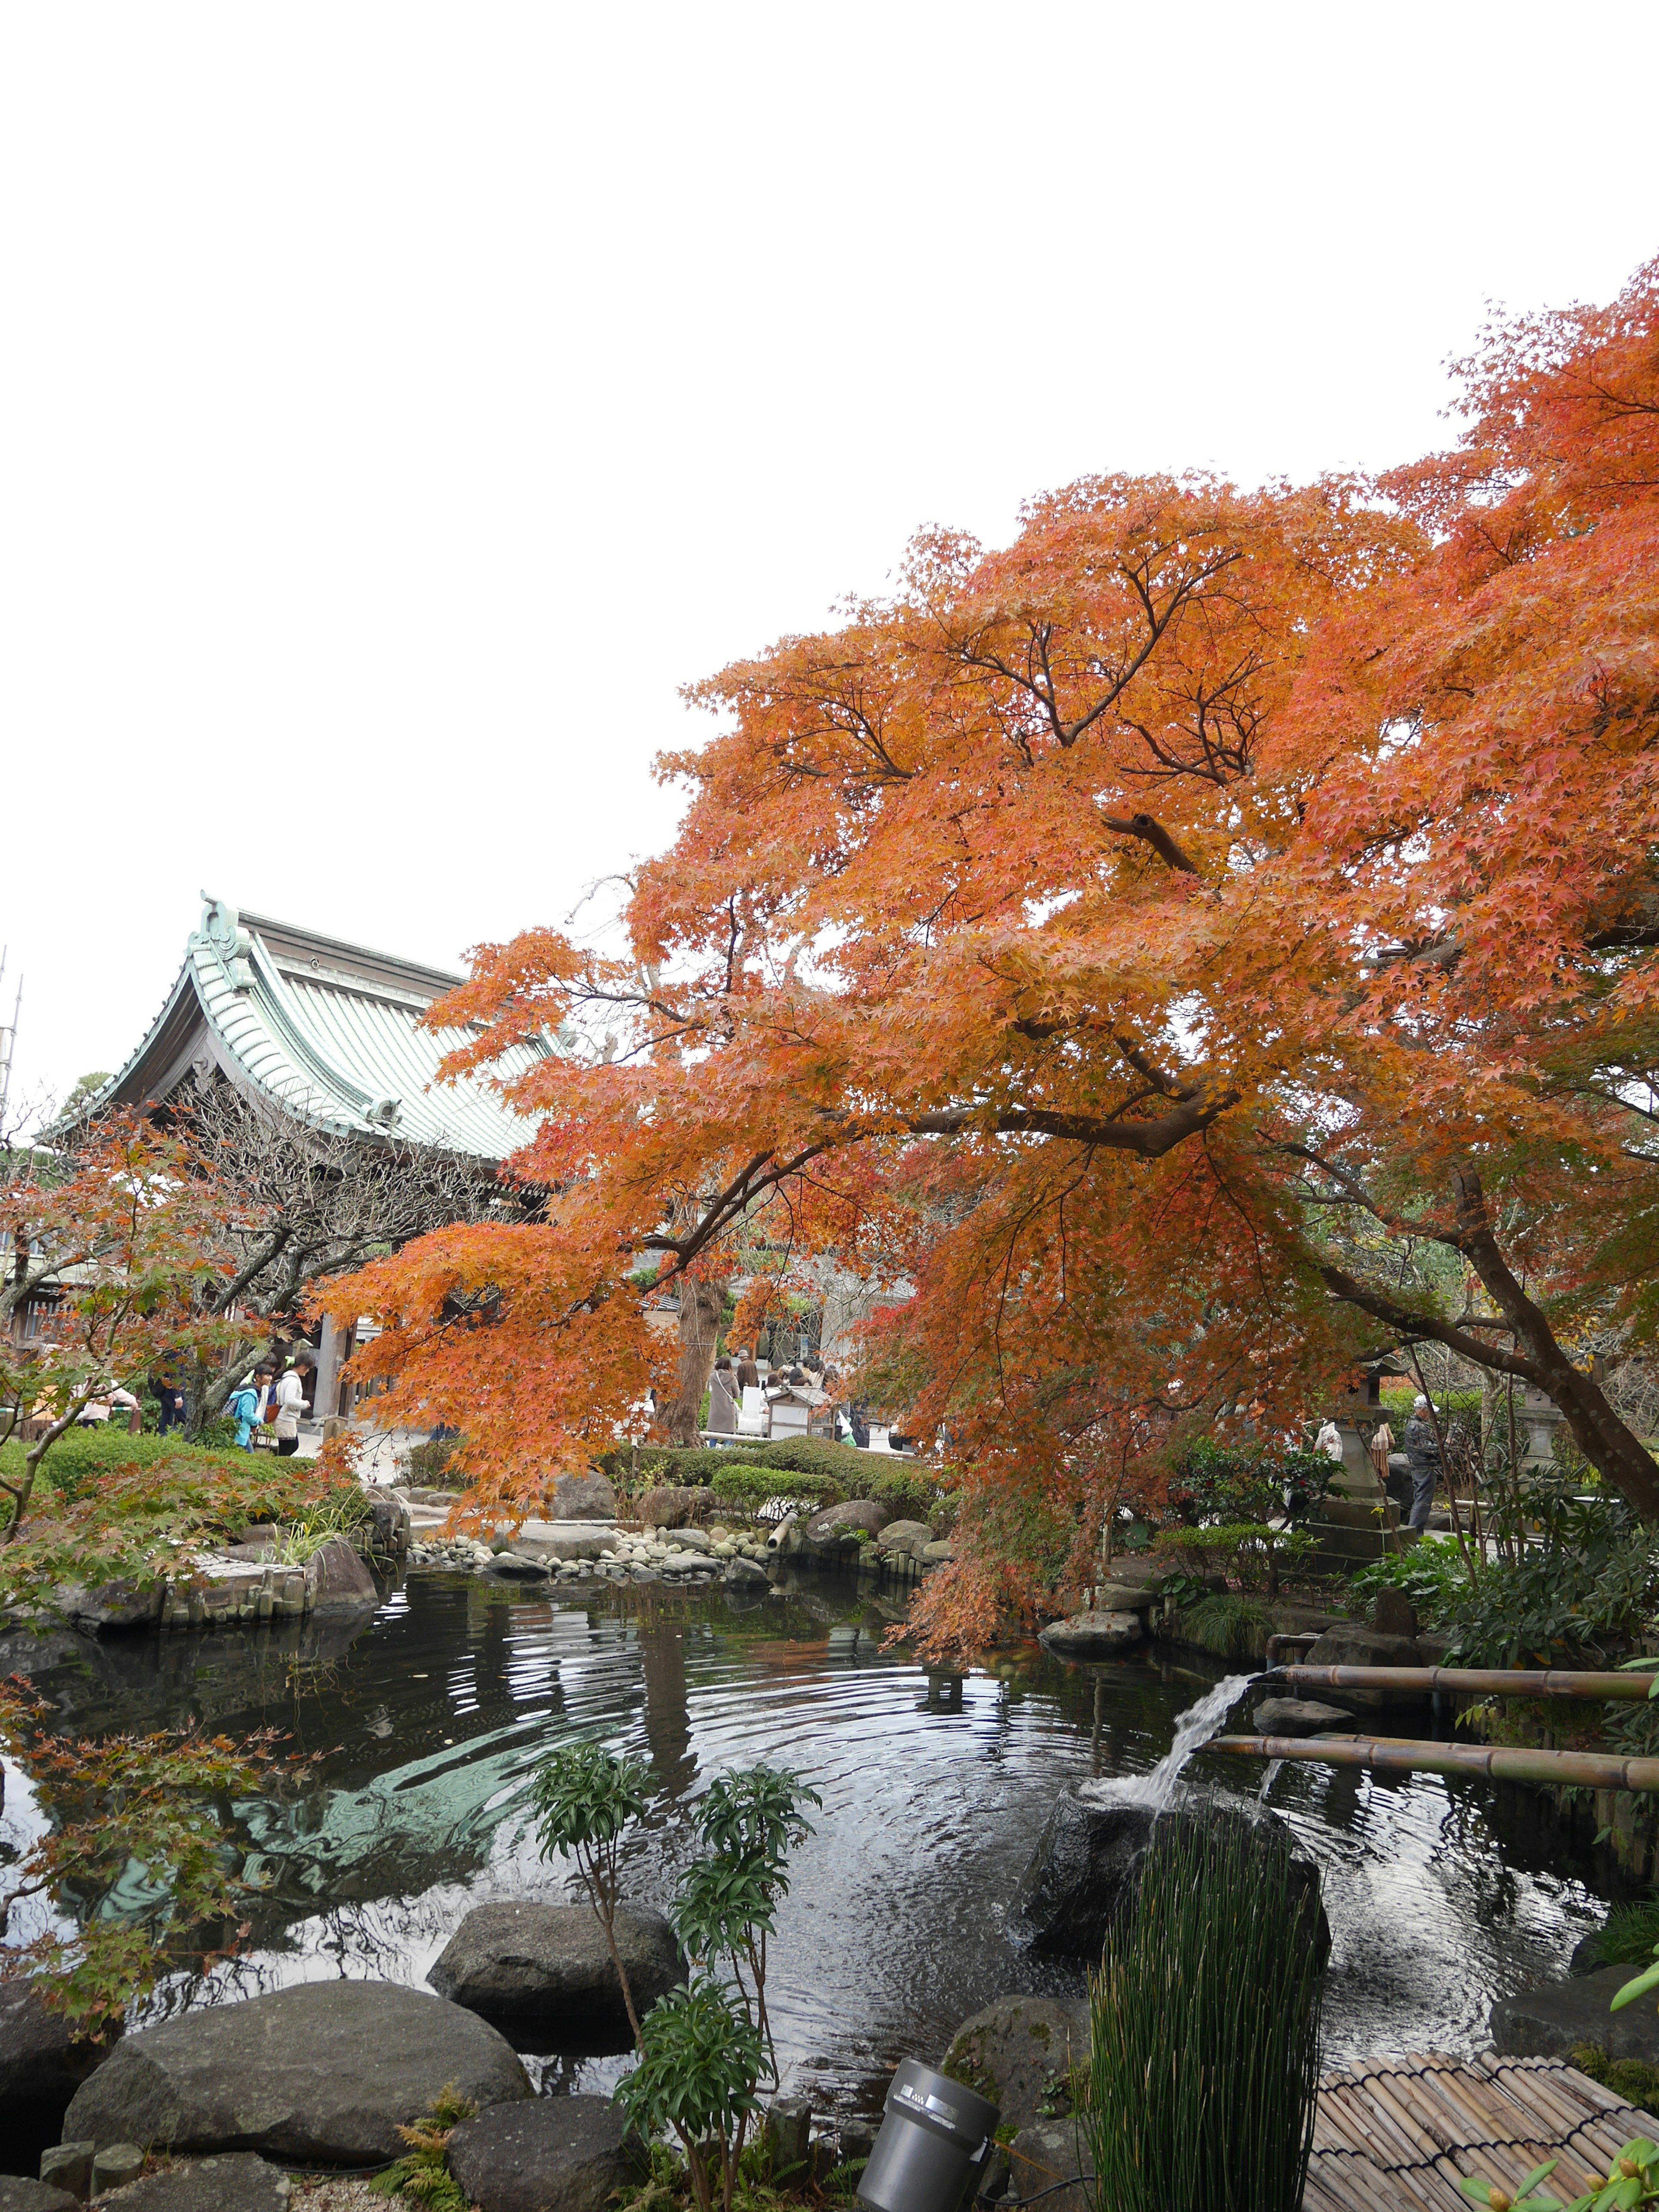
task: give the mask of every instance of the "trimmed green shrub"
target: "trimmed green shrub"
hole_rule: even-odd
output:
[[[842,1502],[836,1485],[820,1476],[762,1463],[738,1463],[737,1455],[732,1454],[708,1486],[714,1497],[725,1503],[752,1512],[772,1498],[785,1498],[820,1507]]]
[[[267,1457],[234,1449],[214,1449],[183,1443],[176,1433],[135,1436],[112,1425],[71,1429],[50,1449],[42,1465],[41,1482],[67,1501],[84,1496],[108,1469],[176,1465],[221,1469],[250,1480],[252,1469]],[[21,1479],[25,1446],[15,1439],[0,1447],[0,1463]]]
[[[1108,1934],[1099,1975],[1091,1978],[1091,2040],[1082,2131],[1093,2153],[1093,2200],[1121,2212],[1298,2212],[1313,2140],[1320,2058],[1321,1967],[1311,1917],[1291,1887],[1288,1840],[1255,1833],[1243,1823],[1170,1824],[1147,1851],[1133,1913]]]

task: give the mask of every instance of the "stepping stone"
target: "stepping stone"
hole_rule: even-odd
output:
[[[234,2154],[142,2178],[99,2202],[124,2212],[288,2212],[292,2185],[287,2175],[252,2154]]]
[[[608,2212],[617,2194],[635,2185],[647,2165],[642,2148],[630,2134],[625,2117],[609,2098],[585,2095],[552,2095],[483,2113],[453,2129],[447,2145],[450,2172],[477,2212]]]

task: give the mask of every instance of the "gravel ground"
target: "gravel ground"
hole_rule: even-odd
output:
[[[391,2198],[370,2191],[366,2181],[353,2178],[331,2180],[296,2179],[290,2199],[290,2212],[394,2212],[410,2202],[401,2197]]]

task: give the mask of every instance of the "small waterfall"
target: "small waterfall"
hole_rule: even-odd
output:
[[[1285,1762],[1281,1759],[1276,1759],[1268,1763],[1259,1794],[1259,1801],[1265,1803],[1268,1798],[1274,1784]]]
[[[1146,1775],[1086,1781],[1079,1785],[1077,1795],[1088,1803],[1131,1802],[1150,1805],[1156,1814],[1164,1810],[1173,1796],[1182,1773],[1191,1757],[1214,1734],[1220,1721],[1256,1677],[1253,1675],[1233,1675],[1222,1680],[1176,1719],[1171,1748],[1156,1767]]]

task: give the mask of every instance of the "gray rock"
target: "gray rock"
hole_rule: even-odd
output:
[[[1372,1607],[1371,1625],[1376,1632],[1391,1637],[1414,1639],[1418,1632],[1418,1623],[1414,1609],[1402,1590],[1385,1586],[1376,1592]]]
[[[450,2172],[478,2212],[607,2212],[615,2194],[624,2190],[644,2169],[644,2155],[619,2109],[607,2097],[559,2094],[497,2107],[454,2128],[448,2141]]]
[[[495,1556],[491,1564],[491,1572],[513,1579],[532,1580],[547,1578],[550,1571],[545,1561],[509,1549]]]
[[[696,1491],[688,1487],[666,1486],[647,1491],[639,1507],[643,1525],[659,1528],[687,1525],[698,1504],[709,1499],[711,1493],[706,1490]]]
[[[580,1520],[615,1518],[617,1503],[615,1490],[608,1479],[597,1470],[588,1469],[579,1472],[562,1472],[555,1476],[546,1492],[548,1517],[554,1519]]]
[[[1139,1611],[1088,1611],[1048,1625],[1041,1632],[1038,1641],[1046,1648],[1061,1656],[1082,1660],[1109,1659],[1145,1640],[1145,1626]]]
[[[629,2046],[632,2034],[602,1927],[589,1905],[509,1900],[478,1905],[466,1913],[427,1977],[433,1988],[454,2003],[506,2027],[536,2030],[550,2049],[617,2051]],[[621,1906],[614,1932],[640,2014],[686,1976],[684,1964],[666,1918],[650,1908]]]
[[[763,1583],[769,1580],[765,1568],[757,1561],[741,1556],[738,1556],[722,1563],[725,1579],[730,1583]]]
[[[148,1625],[160,1617],[164,1591],[161,1582],[139,1583],[124,1580],[91,1587],[73,1583],[60,1585],[52,1601],[52,1608],[73,1622],[77,1628],[92,1632]]]
[[[27,1980],[17,1979],[0,1984],[0,2143],[40,2142],[54,2136],[76,2090],[106,2057],[121,2031],[118,2021],[106,2041],[74,2041],[64,2015],[48,2009]]]
[[[73,2098],[64,2123],[66,2137],[88,2137],[100,2147],[124,2140],[170,2147],[178,2153],[252,2150],[298,2161],[355,2165],[401,2155],[398,2126],[413,2123],[447,2082],[482,2107],[530,2096],[532,2086],[511,2047],[492,2027],[462,2008],[386,1982],[333,1981],[295,1986],[240,2002],[206,2008],[127,2036]]]
[[[329,1538],[307,1562],[305,1569],[306,1587],[309,1598],[309,1610],[315,1612],[340,1611],[372,1607],[378,1602],[378,1591],[369,1569],[346,1537],[337,1534]]]
[[[1311,1699],[1282,1697],[1267,1698],[1255,1708],[1253,1718],[1255,1733],[1264,1736],[1310,1737],[1355,1733],[1354,1715],[1346,1710]]]
[[[1161,1601],[1158,1593],[1140,1583],[1114,1581],[1096,1586],[1093,1609],[1097,1612],[1148,1612]]]
[[[1612,2059],[1636,2059],[1659,2064],[1659,2016],[1651,2000],[1634,2002],[1614,2014],[1608,2008],[1612,1998],[1638,1970],[1627,1965],[1607,1966],[1567,1981],[1541,1985],[1498,2001],[1492,2008],[1490,2024],[1494,2049],[1501,2055],[1550,2058],[1567,2057],[1577,2044],[1595,2045]]]
[[[940,2070],[1000,2107],[1002,2125],[1024,2129],[1037,2121],[1039,2106],[1064,2094],[1065,2078],[1071,2066],[1087,2063],[1090,2044],[1090,2013],[1087,2001],[1012,1995],[996,2001],[959,2026],[940,2063]]]
[[[0,2212],[76,2212],[82,2201],[58,2186],[26,2177],[0,2174]]]
[[[921,1555],[923,1565],[935,1565],[946,1563],[954,1559],[957,1554],[955,1543],[948,1539],[943,1539],[930,1543],[924,1547]]]
[[[81,2138],[64,2142],[43,2152],[40,2160],[40,2178],[43,2183],[64,2189],[78,2201],[89,2197],[95,2146],[89,2139]]]
[[[412,1517],[406,1502],[386,1490],[377,1490],[370,1496],[369,1505],[374,1550],[384,1554],[394,1554],[406,1548],[412,1529]],[[245,1534],[244,1541],[253,1540]]]
[[[1358,1623],[1341,1622],[1327,1628],[1304,1656],[1302,1663],[1316,1667],[1351,1667],[1419,1668],[1424,1663],[1413,1638],[1388,1634]],[[1354,1710],[1377,1710],[1391,1705],[1419,1703],[1421,1698],[1413,1692],[1366,1688],[1344,1688],[1333,1693]]]
[[[124,2212],[287,2212],[292,2187],[288,2175],[252,2154],[227,2154],[143,2177],[103,2201]]]
[[[1049,2118],[1023,2127],[1010,2148],[1012,2192],[1022,2203],[1045,2191],[1044,2203],[1054,2212],[1092,2212],[1091,2192],[1082,2185],[1066,2190],[1054,2185],[1079,2175],[1093,2176],[1092,2154],[1085,2130],[1075,2118]]]
[[[128,2142],[104,2147],[95,2154],[92,2173],[92,2189],[94,2197],[118,2190],[138,2179],[143,2169],[144,2152],[138,2145]]]
[[[1133,1906],[1152,1832],[1154,1813],[1146,1802],[1113,1799],[1096,1803],[1069,1790],[1058,1799],[1009,1911],[1007,1927],[1011,1941],[1037,1956],[1071,1958],[1097,1963],[1108,1929]],[[1316,1916],[1321,1960],[1329,1954],[1329,1931],[1320,1900],[1317,1865],[1297,1849],[1289,1827],[1279,1816],[1252,1801],[1225,1801],[1206,1791],[1193,1789],[1158,1818],[1160,1830],[1243,1826],[1264,1850],[1286,1856],[1291,1889],[1301,1911]]]
[[[884,1553],[899,1553],[920,1560],[927,1544],[933,1540],[933,1531],[927,1523],[915,1520],[899,1520],[886,1523],[878,1533],[878,1548]]]
[[[811,2154],[811,2131],[814,2109],[806,2097],[775,2097],[767,2109],[763,2133],[771,2154],[771,2177],[775,2183],[790,2177],[803,2180]]]
[[[681,1550],[695,1552],[702,1555],[712,1554],[716,1540],[709,1530],[688,1527],[665,1531],[664,1539],[670,1546]]]
[[[870,1538],[877,1535],[896,1516],[889,1507],[871,1499],[854,1499],[822,1509],[810,1516],[799,1530],[807,1546],[821,1549],[836,1547],[854,1539],[854,1532],[862,1528]]]

